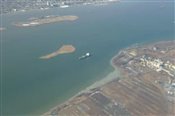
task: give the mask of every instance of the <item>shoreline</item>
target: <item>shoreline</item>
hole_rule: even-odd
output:
[[[111,65],[114,69],[112,72],[110,72],[103,78],[98,81],[98,80],[93,83],[89,86],[84,89],[83,89],[79,92],[74,95],[67,100],[64,101],[54,107],[50,109],[48,109],[50,110],[44,113],[40,115],[42,116],[46,116],[50,115],[50,112],[58,108],[68,104],[75,98],[82,95],[83,94],[90,93],[92,90],[104,85],[105,84],[110,82],[116,79],[119,79],[120,78],[120,74],[118,70]]]
[[[113,60],[117,57],[124,51],[131,49],[139,49],[137,48],[142,47],[149,46],[159,44],[171,42],[175,42],[175,39],[171,40],[166,40],[154,41],[153,43],[147,42],[133,44],[127,47],[123,48],[122,49],[118,51],[118,53],[111,58],[110,63],[110,64],[113,68],[118,70],[118,68],[114,65]]]

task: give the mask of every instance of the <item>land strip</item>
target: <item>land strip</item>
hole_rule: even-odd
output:
[[[56,51],[46,55],[40,57],[40,59],[50,59],[57,56],[62,54],[66,54],[75,52],[76,48],[72,45],[64,45]]]
[[[44,24],[54,23],[58,22],[69,21],[74,21],[78,19],[78,16],[71,15],[68,15],[64,16],[49,16],[37,18],[29,21],[23,22],[14,23],[12,24],[18,27],[23,27],[38,26]]]

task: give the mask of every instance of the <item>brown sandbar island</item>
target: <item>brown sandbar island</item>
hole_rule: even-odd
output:
[[[50,59],[59,55],[62,54],[72,53],[75,52],[76,48],[72,45],[64,45],[56,51],[46,55],[40,57],[40,59]]]
[[[78,16],[70,15],[67,15],[63,16],[50,16],[42,17],[28,21],[24,22],[13,23],[15,24],[12,24],[18,27],[23,27],[38,26],[44,24],[54,23],[58,22],[69,21],[74,21],[78,19]]]

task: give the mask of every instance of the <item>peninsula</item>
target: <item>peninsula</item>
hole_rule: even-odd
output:
[[[12,24],[18,27],[23,27],[38,26],[44,24],[54,23],[58,22],[69,21],[74,21],[78,19],[78,16],[70,15],[67,15],[63,16],[47,16],[38,18],[24,22],[20,22]]]
[[[40,59],[50,59],[57,56],[61,54],[66,54],[75,52],[76,48],[72,45],[64,45],[56,51],[54,52],[40,57]]]
[[[134,46],[121,50],[116,56],[112,58],[111,63],[115,70],[119,71],[121,73],[118,75],[116,74],[112,75],[116,78],[113,78],[109,81],[101,85],[87,90],[78,94],[64,103],[55,107],[48,112],[43,115],[48,116],[48,115],[61,116],[101,116],[149,116],[175,116],[175,41],[163,41],[152,44],[139,46]]]

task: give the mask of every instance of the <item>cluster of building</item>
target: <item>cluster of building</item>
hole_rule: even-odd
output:
[[[175,65],[173,64],[169,61],[165,61],[165,62],[162,60],[157,58],[147,57],[145,55],[141,57],[140,60],[140,64],[144,67],[148,67],[158,72],[163,71],[165,72],[170,76],[174,78],[175,78]]]
[[[164,83],[164,87],[167,92],[169,101],[174,102],[175,102],[175,81],[174,83],[175,79],[175,65],[173,64],[169,61],[163,61],[162,59],[149,57],[143,56],[140,58],[140,62],[141,66],[146,67],[147,67],[158,72],[162,72],[161,71],[166,73],[171,77],[169,81],[169,83],[165,84]],[[157,82],[156,80],[155,82]]]
[[[64,8],[71,6],[69,5],[86,4],[84,5],[89,4],[94,4],[108,2],[112,2],[117,1],[119,0],[2,0],[1,3],[1,5],[2,9],[0,9],[0,13],[6,13],[20,11],[24,11],[34,9],[39,9],[43,10],[48,9],[53,7],[57,7]]]
[[[163,85],[165,89],[167,92],[168,97],[171,102],[175,102],[175,71],[175,64],[174,64],[170,61],[164,58],[157,58],[153,57],[150,55],[145,55],[139,56],[136,49],[130,49],[132,50],[123,51],[123,52],[128,58],[128,64],[132,67],[125,67],[128,69],[134,74],[142,73],[144,71],[140,69],[140,67],[141,65],[144,69],[145,72],[147,69],[155,71],[159,73],[163,72],[165,74],[169,75],[169,83],[164,83]],[[155,83],[158,83],[158,80],[156,80]]]

